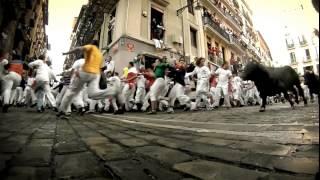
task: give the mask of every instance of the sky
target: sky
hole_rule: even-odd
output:
[[[52,48],[47,52],[52,61],[52,65],[53,71],[57,74],[62,72],[65,56],[62,56],[62,52],[65,52],[69,50],[71,41],[70,40],[74,18],[77,17],[80,12],[82,5],[87,4],[88,0],[50,0],[49,3],[49,23],[46,29],[48,36],[49,42]]]
[[[313,28],[319,28],[319,15],[313,7],[311,0],[247,0],[247,1],[253,12],[253,21],[255,29],[260,31],[263,36],[269,47],[274,61],[277,61],[279,65],[288,65],[290,61],[289,53],[287,51],[285,40],[285,26],[287,26],[289,31],[298,34],[302,33],[306,34],[310,34],[313,30]],[[301,4],[303,8],[302,11]]]
[[[286,50],[286,46],[284,36],[285,33],[284,28],[286,25],[292,29],[294,29],[299,32],[312,31],[315,27],[319,28],[319,15],[314,9],[310,0],[246,0],[253,12],[253,19],[254,27],[261,32],[269,47],[274,60],[278,62],[281,66],[289,63],[289,56]],[[88,0],[53,0],[49,2],[49,24],[47,27],[47,32],[51,46],[51,49],[48,54],[52,60],[54,73],[59,74],[62,70],[65,56],[62,56],[62,52],[68,51],[70,47],[70,38],[74,17],[77,17],[83,4],[87,4]],[[301,11],[301,3],[303,7]]]

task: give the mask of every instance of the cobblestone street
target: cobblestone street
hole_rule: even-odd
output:
[[[137,113],[129,113],[122,115],[101,114],[80,116],[73,116],[68,120],[57,120],[54,113],[37,114],[33,109],[11,109],[8,114],[0,114],[0,163],[1,179],[9,180],[80,179],[94,180],[115,179],[130,179],[134,180],[155,179],[167,180],[176,179],[242,179],[246,180],[255,179],[279,179],[283,180],[308,179],[314,179],[319,167],[319,106],[314,104],[305,107],[299,106],[293,111],[286,103],[268,106],[266,113],[258,113],[258,107],[237,108],[228,110],[222,109],[210,112],[206,111],[170,114],[159,113],[153,116]]]

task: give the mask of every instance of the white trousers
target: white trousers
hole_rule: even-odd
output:
[[[63,87],[56,97],[56,103],[58,107],[61,103],[63,97],[68,87],[69,86],[64,85]]]
[[[37,101],[37,105],[38,109],[39,109],[44,106],[45,103],[46,103],[53,107],[56,107],[56,101],[51,91],[50,86],[48,81],[46,81],[36,80],[35,91],[36,91]],[[47,102],[45,102],[43,101],[47,100]]]
[[[130,111],[132,104],[129,102],[133,102],[134,100],[133,98],[135,90],[135,87],[131,87],[131,89],[128,83],[127,82],[124,86],[122,91],[122,95],[124,99],[125,107],[126,111]]]
[[[226,106],[227,107],[231,107],[229,94],[228,91],[228,85],[217,85],[216,90],[216,94],[214,104],[213,106],[216,107],[220,106],[219,105],[220,99],[223,95],[224,97],[224,103]]]
[[[200,78],[200,80],[199,78],[197,82],[196,93],[196,107],[199,107],[200,105],[201,100],[202,98],[207,108],[209,108],[210,105],[208,100],[209,92],[209,79],[205,78]]]
[[[185,94],[185,87],[178,83],[176,83],[172,88],[169,94],[170,102],[170,106],[173,107],[176,100],[177,98],[178,100],[181,106],[182,105],[186,105],[190,103],[190,97],[186,95]]]
[[[21,80],[21,76],[18,74],[14,72],[10,72],[2,78],[2,92],[3,104],[8,105],[10,101],[10,98],[15,89],[20,85]]]
[[[25,100],[23,100],[25,104],[29,104],[31,100],[31,104],[37,103],[35,102],[37,101],[36,96],[34,91],[30,86],[26,86],[26,87],[23,93],[23,99]]]
[[[10,98],[10,104],[16,104],[23,103],[23,91],[22,87],[16,87],[16,89],[12,91],[12,94]]]
[[[234,99],[239,101],[241,105],[244,105],[243,92],[241,88],[240,87],[236,87],[234,93],[233,91],[233,95]]]
[[[138,103],[142,103],[146,95],[146,91],[145,87],[138,87],[136,91],[135,101],[136,105]]]
[[[73,77],[65,95],[63,96],[61,104],[59,108],[60,111],[65,112],[70,105],[74,97],[82,90],[84,85],[87,83],[88,85],[87,90],[88,94],[88,98],[96,100],[100,99],[104,99],[108,96],[112,96],[116,93],[114,88],[108,88],[104,90],[99,89],[99,86],[100,74],[96,74],[88,73],[81,71],[79,73],[79,77]]]
[[[157,78],[150,88],[150,100],[152,101],[156,101],[160,98],[158,97],[161,96],[165,90],[166,86],[164,78]]]

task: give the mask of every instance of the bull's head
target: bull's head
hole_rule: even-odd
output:
[[[258,78],[260,78],[256,76],[259,76],[259,72],[261,69],[259,64],[255,62],[250,62],[246,64],[243,70],[240,75],[240,77],[244,80],[251,80],[253,81]]]

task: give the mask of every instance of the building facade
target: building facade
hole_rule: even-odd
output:
[[[260,32],[258,30],[258,35],[259,43],[258,47],[260,51],[261,57],[262,58],[261,61],[264,65],[269,66],[273,66],[273,63],[271,53],[268,45]]]
[[[315,72],[317,74],[319,74],[319,37],[313,33],[308,34],[310,35],[305,34],[297,35],[290,33],[287,32],[285,36],[286,36],[286,43],[288,52],[288,56],[290,59],[290,63],[291,67],[295,69],[300,75],[304,74],[305,69],[306,70],[311,70]]]
[[[79,45],[83,45],[93,39],[100,40],[100,46],[105,56],[111,55],[116,65],[116,71],[121,73],[123,68],[139,54],[143,55],[147,66],[151,66],[155,59],[165,56],[170,61],[184,57],[187,62],[192,62],[195,57],[205,57],[209,62],[221,65],[224,61],[232,63],[243,63],[249,60],[261,61],[261,54],[257,47],[258,41],[257,35],[252,23],[252,12],[244,0],[177,0],[173,1],[165,0],[117,0],[107,1],[113,6],[108,6],[106,2],[102,7],[107,7],[101,12],[97,11],[95,16],[99,16],[99,22],[92,26],[95,32],[86,33],[84,26],[90,26],[89,19],[86,12],[91,12],[87,9],[92,9],[97,1],[92,0],[82,8],[73,31],[71,48]],[[67,57],[65,64],[65,68],[69,68],[76,57]],[[185,6],[184,10],[177,10]]]
[[[34,57],[37,57],[48,49],[48,38],[45,31],[45,27],[48,23],[48,0],[33,0],[13,1],[9,1],[5,0],[0,2],[0,48],[5,50],[9,52],[15,51],[17,54],[21,55],[23,60],[29,60]]]

